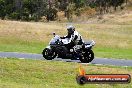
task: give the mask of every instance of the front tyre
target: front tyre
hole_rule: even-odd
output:
[[[56,57],[56,53],[51,50],[52,49],[45,48],[42,53],[43,57],[47,60],[51,60],[55,58]]]
[[[94,52],[92,50],[88,50],[84,52],[80,58],[79,58],[82,63],[87,63],[91,62],[94,58]]]

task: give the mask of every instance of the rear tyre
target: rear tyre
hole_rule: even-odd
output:
[[[92,50],[88,50],[84,53],[83,53],[81,57],[79,58],[82,63],[87,63],[91,62],[94,58],[94,52]]]
[[[55,58],[56,57],[56,53],[50,49],[46,48],[45,48],[42,53],[43,57],[47,60],[51,60]]]

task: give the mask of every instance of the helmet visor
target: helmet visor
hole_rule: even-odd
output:
[[[73,34],[73,29],[71,28],[66,29],[69,31],[67,32],[71,34],[72,32]]]

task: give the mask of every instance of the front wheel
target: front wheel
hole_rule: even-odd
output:
[[[94,52],[92,50],[88,50],[84,52],[80,58],[79,58],[82,63],[87,63],[91,62],[94,58]]]
[[[51,50],[52,49],[45,48],[42,53],[43,57],[47,60],[51,60],[55,58],[56,57],[56,53]]]

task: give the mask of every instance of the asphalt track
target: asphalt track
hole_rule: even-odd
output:
[[[92,64],[96,64],[100,65],[99,64],[103,65],[107,65],[122,66],[132,66],[132,60],[115,59],[101,58],[96,58],[90,63]],[[9,59],[9,57],[13,58],[26,59],[33,59],[38,60],[36,59],[41,60],[43,60],[41,59],[45,60],[41,54],[37,54],[25,53],[9,52],[0,52],[0,57],[8,57]],[[56,58],[52,60],[59,61],[69,62],[73,62],[82,63],[78,60],[74,60],[66,59]]]

